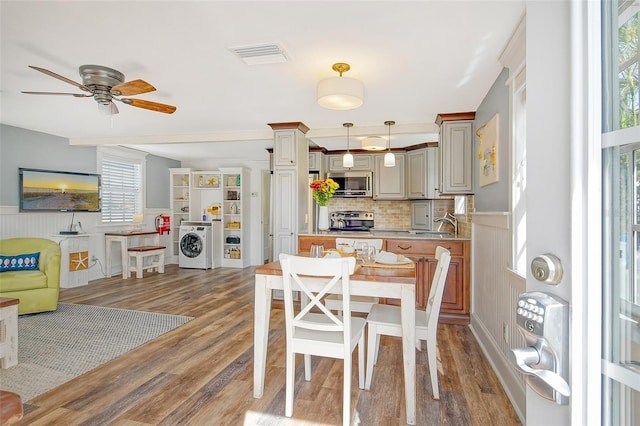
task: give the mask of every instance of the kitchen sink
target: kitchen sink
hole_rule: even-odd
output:
[[[369,231],[374,235],[385,236],[418,235],[426,237],[432,236],[433,237],[453,237],[452,233],[444,231],[416,230],[379,230],[373,229]]]
[[[409,234],[422,235],[445,236],[452,236],[453,234],[449,232],[443,231],[439,231],[419,230],[410,230],[412,231],[407,231]]]

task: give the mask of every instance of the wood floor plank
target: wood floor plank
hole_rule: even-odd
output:
[[[271,314],[264,394],[260,399],[253,399],[253,336],[254,268],[203,270],[183,269],[168,264],[164,274],[146,273],[143,279],[113,277],[95,281],[86,286],[62,290],[60,301],[189,316],[195,319],[172,331],[34,399],[25,403],[25,415],[18,425],[113,425],[126,426],[190,424],[195,425],[340,425],[342,416],[342,361],[314,357],[312,381],[305,382],[302,357],[297,362],[293,419],[284,417],[285,343],[283,310],[274,309]],[[520,424],[513,408],[468,328],[460,325],[440,325],[438,337],[439,348],[438,361],[441,401],[433,401],[426,352],[417,352],[417,425],[456,425],[489,424],[514,425]],[[402,369],[402,340],[385,336],[381,340],[380,353],[370,392],[357,388],[357,356],[353,357],[352,380],[352,416],[359,425],[402,425],[406,423]]]

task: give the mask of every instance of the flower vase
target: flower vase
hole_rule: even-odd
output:
[[[320,231],[324,231],[329,229],[329,215],[328,206],[319,206],[318,219],[318,230]]]

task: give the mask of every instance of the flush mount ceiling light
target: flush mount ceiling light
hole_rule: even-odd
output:
[[[386,141],[384,137],[378,136],[368,136],[363,139],[361,143],[362,143],[362,149],[372,151],[381,151],[386,149]]]
[[[353,126],[353,123],[343,123],[343,127],[347,127],[347,152],[343,157],[343,167],[348,168],[350,168],[354,166],[354,159],[352,154],[350,153],[349,148],[349,128]]]
[[[317,98],[318,104],[327,109],[340,110],[348,110],[360,107],[363,103],[364,87],[362,82],[358,80],[341,76],[345,72],[350,71],[350,65],[345,63],[335,63],[331,68],[340,74],[340,76],[326,79],[319,82],[317,88]]]
[[[385,121],[384,124],[388,126],[388,152],[385,154],[384,159],[384,166],[387,167],[394,167],[395,165],[395,156],[390,150],[390,130],[392,125],[395,125],[395,121]]]

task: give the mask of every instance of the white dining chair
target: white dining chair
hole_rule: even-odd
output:
[[[415,316],[417,346],[420,350],[420,341],[426,340],[428,361],[434,400],[439,398],[437,363],[437,328],[441,302],[451,256],[449,251],[439,245],[436,249],[437,263],[428,297],[427,305],[425,310],[415,309]],[[365,389],[370,390],[374,365],[377,361],[380,339],[380,335],[401,337],[402,333],[400,308],[398,306],[376,304],[372,308],[367,318],[368,330],[367,368]]]
[[[379,303],[379,298],[370,296],[351,296],[351,311],[353,312],[368,313],[373,305]],[[378,253],[382,249],[383,239],[370,239],[336,238],[335,244],[337,249],[341,249],[341,247],[347,246],[355,248],[358,243],[366,243],[375,248]],[[325,304],[330,310],[337,311],[340,315],[342,307],[342,295],[332,294],[325,299]]]
[[[322,301],[327,292],[338,286],[345,295],[349,297],[349,280],[355,269],[355,258],[313,258],[279,254],[283,277],[286,338],[286,374],[285,415],[290,418],[293,413],[293,404],[295,376],[295,354],[304,354],[305,372],[305,380],[311,380],[311,355],[340,359],[344,360],[343,383],[343,425],[350,425],[350,417],[352,354],[357,344],[358,350],[359,389],[364,389],[365,347],[364,331],[366,326],[366,319],[351,316],[350,298],[345,296],[341,309],[345,316],[336,316],[324,305]],[[301,305],[299,313],[294,312],[293,291],[301,291]],[[321,282],[321,287],[311,286],[311,280]]]

